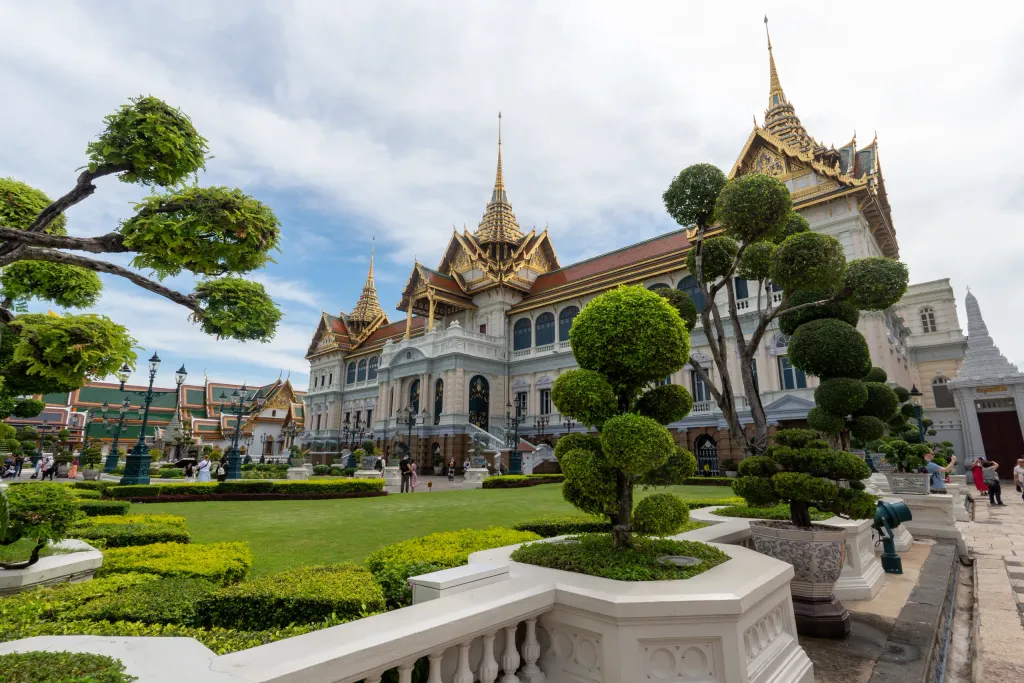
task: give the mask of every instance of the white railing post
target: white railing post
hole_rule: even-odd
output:
[[[443,651],[428,654],[429,666],[429,671],[427,683],[443,683],[441,675],[441,664],[443,655]]]
[[[382,672],[373,672],[364,678],[364,683],[381,683],[382,677]]]
[[[486,634],[482,637],[483,645],[483,651],[477,675],[480,683],[494,683],[499,671],[498,664],[494,657],[494,651],[495,633]]]
[[[521,678],[528,683],[543,683],[545,676],[536,663],[540,656],[540,645],[537,639],[536,632],[537,618],[531,618],[526,620],[526,636],[522,650],[522,655],[525,662],[522,670],[522,674]]]
[[[517,624],[505,627],[506,641],[501,663],[504,674],[500,683],[520,683],[520,679],[516,676],[516,672],[520,664],[520,657],[516,645],[516,634]]]
[[[452,683],[474,683],[474,678],[473,673],[469,665],[469,653],[471,641],[458,644],[458,661],[455,674],[452,679]]]
[[[412,674],[415,663],[415,661],[398,664],[397,670],[398,668],[398,677],[399,683],[412,683]]]

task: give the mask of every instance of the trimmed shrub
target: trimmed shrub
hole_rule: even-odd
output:
[[[616,413],[616,396],[612,387],[601,373],[585,369],[574,369],[563,373],[554,381],[551,392],[552,401],[565,413],[575,415],[582,425],[599,428],[608,419]]]
[[[131,503],[126,501],[106,500],[95,501],[91,500],[80,500],[76,502],[77,507],[88,516],[126,515],[130,509]]]
[[[500,527],[492,527],[487,529],[440,532],[404,541],[378,549],[367,558],[366,564],[383,588],[389,607],[399,607],[411,604],[411,593],[407,581],[409,577],[467,564],[469,553],[540,539],[537,534]]]
[[[103,655],[84,653],[37,651],[0,654],[0,680],[4,683],[129,683],[137,678],[126,673],[124,664],[119,660]]]
[[[564,474],[540,474],[536,475],[505,475],[488,477],[482,484],[483,488],[515,488],[557,483],[563,482],[564,478]]]
[[[650,418],[663,425],[667,425],[683,418],[690,413],[693,403],[692,395],[683,386],[675,384],[669,384],[656,387],[645,394],[638,400],[635,409],[639,414]]]
[[[177,468],[171,467],[169,468],[163,468],[159,470],[159,478],[164,479],[171,479],[184,478],[184,468]]]
[[[229,480],[218,484],[214,490],[216,494],[227,493],[269,493],[275,489],[275,482],[268,480],[243,480]],[[174,488],[170,487],[164,487],[160,490],[162,495],[174,495]]]
[[[844,417],[838,415],[834,415],[824,410],[820,407],[816,406],[809,411],[807,415],[807,422],[810,427],[826,434],[838,434],[846,425],[846,421]]]
[[[868,415],[883,420],[888,420],[896,414],[899,405],[896,393],[885,384],[874,382],[864,382],[869,397],[857,412],[858,415]]]
[[[665,536],[674,534],[679,532],[689,520],[689,510],[685,503],[678,497],[669,493],[657,493],[642,499],[633,510],[632,521],[633,528],[636,533],[647,535]]]
[[[118,573],[148,573],[163,576],[174,576],[200,578],[227,585],[243,579],[251,567],[252,557],[248,544],[231,542],[227,543],[199,544],[161,543],[144,546],[117,548],[104,551],[104,563],[96,572],[96,576],[106,576]]]
[[[853,413],[863,406],[868,399],[868,391],[864,383],[860,380],[844,377],[836,377],[823,380],[813,393],[816,405],[829,414],[837,416],[845,416]]]
[[[73,529],[87,528],[107,524],[155,524],[175,526],[183,529],[187,526],[185,517],[167,514],[130,514],[121,516],[117,515],[107,515],[88,517],[77,520],[73,526]]]
[[[714,510],[710,512],[717,516],[789,521],[791,517],[790,505],[783,503],[770,507],[754,507],[743,505],[734,505]],[[820,512],[811,507],[810,518],[814,521],[822,521],[832,517],[832,513]]]
[[[869,257],[855,260],[849,263],[845,276],[845,287],[852,291],[850,302],[862,310],[883,310],[896,304],[905,293],[909,282],[909,271],[906,265],[898,261],[883,257]]]
[[[192,496],[199,495],[206,495],[214,493],[219,484],[216,482],[205,482],[203,483],[188,483],[184,484],[160,486],[160,493],[164,495],[172,494],[173,495],[188,495]]]
[[[1,540],[5,545],[23,539],[36,541],[28,565],[38,562],[39,553],[48,542],[58,541],[65,538],[67,529],[82,515],[77,506],[89,501],[78,502],[63,484],[36,483],[9,487],[5,498],[0,498],[0,503],[7,503],[0,511],[3,517],[0,527]]]
[[[836,238],[825,234],[808,231],[792,235],[780,243],[773,252],[770,273],[772,280],[786,291],[797,291],[803,289],[809,289],[823,291],[835,291],[839,289],[846,271],[847,263],[842,245]]]
[[[334,476],[345,476],[345,470],[338,466],[330,466],[328,472],[329,475]]]
[[[611,523],[598,517],[572,516],[564,516],[538,519],[516,524],[513,528],[518,531],[532,532],[543,538],[547,538],[571,534],[590,533],[609,533],[611,529]]]
[[[370,571],[359,565],[348,563],[332,565],[307,566],[255,578],[221,589],[202,602],[201,610],[205,621],[215,626],[252,630],[259,630],[298,624],[321,622],[334,616],[344,619],[353,619],[384,611],[385,601],[382,589]]]
[[[866,415],[862,415],[855,418],[852,422],[850,427],[852,435],[862,442],[872,441],[881,438],[885,430],[885,423],[881,420],[875,417]]]
[[[69,614],[68,618],[79,619],[140,622],[150,624],[164,624],[201,625],[197,609],[201,600],[217,590],[217,585],[205,579],[172,577],[142,583],[89,602]]]
[[[100,491],[84,489],[69,489],[68,493],[72,495],[75,499],[82,500],[100,500],[102,496]]]
[[[385,483],[383,479],[353,479],[349,480],[301,481],[274,481],[271,493],[302,494],[379,492],[384,490]]]
[[[687,483],[696,473],[697,465],[696,459],[691,452],[677,445],[670,454],[665,464],[647,473],[641,481],[643,488],[662,486],[668,486]]]
[[[882,368],[875,366],[861,379],[865,382],[871,382],[886,383],[888,379],[886,371]]]
[[[762,174],[746,174],[728,181],[722,189],[717,198],[714,216],[716,220],[725,225],[728,233],[735,238],[745,242],[753,242],[774,236],[787,224],[792,207],[791,194],[786,186],[775,177]]]
[[[328,465],[319,465],[314,465],[313,470],[314,475],[326,475],[330,474],[331,467]]]
[[[164,524],[126,523],[110,523],[86,527],[76,528],[75,534],[77,538],[91,542],[100,541],[104,547],[109,548],[150,545],[157,543],[191,543],[191,536],[187,531],[179,526]]]
[[[702,253],[701,274],[705,282],[710,283],[725,276],[731,266],[739,250],[739,243],[730,237],[722,235],[705,239]],[[686,256],[686,270],[696,277],[697,272],[696,261],[696,249],[691,249]]]
[[[829,318],[810,321],[800,326],[791,338],[788,351],[791,363],[805,372],[822,378],[843,377],[861,377],[870,370],[870,355],[866,340],[854,327],[838,319]]]
[[[734,479],[726,477],[707,477],[699,476],[685,479],[682,483],[683,485],[706,486],[723,486],[727,487],[732,486]]]
[[[142,484],[138,485],[126,485],[112,486],[105,491],[105,495],[112,498],[131,498],[154,497],[159,495],[162,487],[159,485],[153,485]]]

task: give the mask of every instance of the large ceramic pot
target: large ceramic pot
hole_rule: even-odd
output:
[[[850,618],[846,608],[835,598],[833,590],[845,562],[846,531],[839,527],[816,525],[810,530],[801,529],[787,522],[759,520],[749,523],[755,549],[758,552],[793,565],[795,574],[790,585],[798,634],[814,637],[843,638],[850,633]]]
[[[100,469],[83,469],[81,471],[84,480],[99,480],[100,476]]]
[[[885,474],[887,480],[891,491],[893,495],[904,494],[913,494],[926,495],[930,493],[929,482],[930,474],[906,473],[890,472]]]

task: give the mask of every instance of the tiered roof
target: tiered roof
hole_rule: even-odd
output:
[[[504,181],[502,167],[501,115],[499,111],[498,150],[497,168],[495,182],[491,197],[484,214],[474,235],[475,240],[483,245],[495,243],[518,245],[524,237],[507,197]]]

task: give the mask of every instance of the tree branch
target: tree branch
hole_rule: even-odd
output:
[[[691,358],[689,360],[689,364],[694,371],[698,373],[706,387],[709,389],[716,403],[720,404],[723,400],[723,395],[715,386],[707,372],[695,359]]]
[[[16,242],[23,246],[35,246],[59,249],[67,249],[97,253],[120,253],[132,251],[123,245],[123,237],[118,233],[110,233],[100,236],[88,238],[54,235],[46,233],[36,233],[4,226],[0,226],[0,240]]]
[[[28,228],[29,232],[43,232],[56,217],[92,194],[96,189],[92,182],[101,177],[130,170],[130,166],[124,165],[113,166],[103,165],[92,171],[87,169],[80,174],[74,188],[63,196],[53,202],[42,211]]]
[[[164,297],[201,315],[203,310],[193,295],[185,295],[177,291],[170,289],[155,281],[135,272],[114,264],[60,251],[31,247],[25,247],[18,255],[18,260],[32,260],[53,262],[79,266],[98,272],[112,274],[127,279],[142,288]]]

